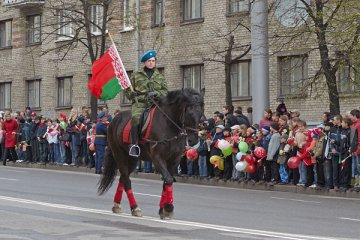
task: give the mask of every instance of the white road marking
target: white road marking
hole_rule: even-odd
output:
[[[134,192],[135,195],[139,195],[148,196],[160,198],[161,196],[149,194],[144,193],[140,193]]]
[[[0,178],[0,180],[4,180],[13,181],[19,181],[19,179],[5,178]]]
[[[68,205],[56,204],[31,200],[4,196],[0,196],[0,200],[42,206],[59,209],[64,209],[82,212],[93,213],[105,215],[110,215],[115,217],[128,218],[139,220],[146,220],[154,222],[160,222],[164,224],[177,225],[195,227],[206,229],[210,229],[223,232],[239,233],[252,235],[259,236],[271,237],[280,239],[299,240],[335,240],[335,238],[324,237],[311,235],[304,235],[287,233],[283,233],[251,229],[232,227],[217,225],[208,224],[188,221],[174,220],[165,221],[157,218],[144,216],[143,218],[134,217],[129,214],[115,214],[109,211],[71,206]]]
[[[273,199],[285,200],[292,201],[301,202],[308,203],[312,203],[321,204],[321,202],[313,201],[306,200],[294,199],[288,198],[274,197],[270,197]]]
[[[319,198],[330,199],[348,200],[353,201],[360,201],[360,198],[356,198],[344,197],[328,196],[323,196],[309,195],[309,197]]]
[[[344,217],[340,217],[339,219],[353,221],[360,222],[360,219],[348,218]]]
[[[4,169],[4,171],[12,172],[23,173],[29,173],[27,171],[23,171],[8,169]]]

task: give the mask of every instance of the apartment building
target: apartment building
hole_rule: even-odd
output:
[[[108,28],[117,46],[128,74],[136,70],[139,48],[141,53],[154,48],[158,53],[158,67],[166,77],[170,89],[189,87],[206,89],[205,104],[206,112],[209,117],[214,110],[221,110],[225,102],[225,77],[224,52],[229,46],[228,37],[233,34],[236,46],[232,52],[233,58],[243,54],[251,43],[250,24],[250,0],[239,0],[113,0],[110,8],[116,12],[113,20],[109,21]],[[0,12],[0,110],[22,111],[26,106],[30,106],[36,111],[48,117],[54,117],[73,108],[79,109],[90,104],[90,95],[86,85],[91,74],[91,64],[85,49],[80,43],[69,49],[64,59],[63,51],[52,51],[68,40],[62,36],[74,36],[77,30],[61,14],[56,17],[59,25],[56,36],[52,38],[45,34],[50,32],[47,20],[55,18],[49,7],[51,1],[19,0],[1,0]],[[279,17],[276,11],[269,11],[269,85],[270,105],[273,110],[277,107],[277,98],[284,98],[289,110],[298,109],[304,118],[313,121],[320,120],[321,113],[328,110],[329,102],[326,86],[321,76],[314,85],[308,86],[299,94],[298,89],[303,87],[306,80],[316,75],[320,64],[320,55],[315,51],[311,52],[307,50],[316,44],[315,40],[300,38],[291,45],[274,38],[275,32],[288,31],[294,28],[292,20]],[[252,89],[258,87],[252,85],[251,72],[251,50],[231,64],[231,79],[233,106],[247,108],[257,96],[252,94]],[[342,112],[357,108],[356,97],[353,93],[357,89],[343,83],[349,77],[344,70],[339,75],[339,90],[348,93],[341,97],[341,108]],[[98,103],[107,105],[112,113],[116,109],[125,110],[129,108],[129,101],[120,93],[114,100]],[[95,5],[89,9],[91,20],[97,23],[101,21],[101,6]],[[136,2],[140,2],[140,13],[137,25],[136,16]],[[90,30],[93,35],[97,35],[99,30],[95,27]]]

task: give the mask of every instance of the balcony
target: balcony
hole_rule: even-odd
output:
[[[45,1],[45,0],[10,0],[2,0],[2,6],[7,7],[22,8],[35,7],[44,5]]]

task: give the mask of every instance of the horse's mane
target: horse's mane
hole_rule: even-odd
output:
[[[160,99],[159,105],[170,105],[179,104],[183,105],[183,104],[188,106],[191,105],[200,104],[198,103],[203,104],[203,98],[202,98],[200,93],[199,92],[192,88],[185,88],[177,90],[169,91],[167,95],[164,97]]]

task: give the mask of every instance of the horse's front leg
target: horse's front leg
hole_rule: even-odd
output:
[[[173,186],[172,181],[170,184],[164,180],[163,188],[159,206],[160,207],[159,212],[160,218],[163,219],[170,219],[172,218],[174,213],[173,196]]]

